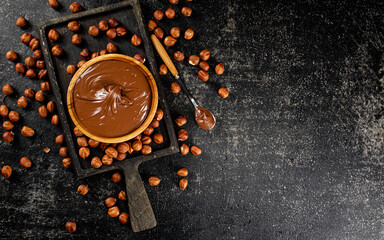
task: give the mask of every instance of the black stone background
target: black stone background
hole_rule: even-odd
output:
[[[191,136],[186,143],[200,145],[204,153],[200,156],[170,156],[145,163],[139,168],[159,224],[155,229],[135,234],[130,228],[109,217],[103,202],[108,196],[116,196],[124,185],[111,183],[109,173],[79,181],[72,170],[63,168],[54,139],[62,131],[37,115],[39,103],[33,101],[26,111],[17,108],[16,100],[27,87],[38,89],[39,81],[19,76],[14,70],[14,64],[5,59],[6,51],[14,49],[23,59],[33,53],[18,40],[22,33],[31,31],[37,37],[36,23],[69,14],[68,7],[71,1],[59,0],[63,7],[59,12],[51,9],[46,0],[2,0],[0,6],[0,84],[12,83],[17,93],[5,100],[7,105],[21,113],[22,121],[16,127],[16,141],[11,144],[1,142],[0,166],[9,164],[15,170],[10,180],[0,177],[0,238],[73,239],[298,239],[384,239],[383,198],[383,102],[380,69],[383,65],[384,31],[383,3],[367,1],[303,1],[296,3],[289,1],[230,1],[220,0],[187,2],[183,0],[175,7],[178,17],[174,20],[163,19],[160,24],[168,32],[172,26],[191,27],[197,34],[191,41],[181,40],[169,51],[181,50],[188,56],[206,48],[212,52],[211,66],[222,61],[227,69],[222,76],[217,76],[210,70],[210,80],[204,84],[197,77],[198,69],[184,62],[176,64],[192,93],[201,104],[212,111],[218,119],[216,127],[210,131],[200,130],[193,122],[193,109],[184,94],[174,95],[168,90],[172,80],[169,74],[162,78],[172,115],[185,114],[189,121],[186,127]],[[166,0],[149,0],[140,2],[146,19],[152,18],[153,11],[159,8],[164,11],[171,6]],[[184,191],[178,190],[176,170],[184,166],[190,170],[188,189]],[[112,0],[79,1],[86,10],[116,2]],[[33,127],[37,133],[33,139],[24,138],[19,134],[23,124]],[[17,28],[14,23],[19,16],[26,16],[31,26],[24,30]],[[22,169],[17,161],[23,156],[29,156],[33,162],[32,169]],[[145,179],[154,174],[163,180],[158,187],[150,187]],[[75,188],[82,183],[90,184],[90,192],[85,196],[78,195]],[[66,221],[77,221],[77,233],[69,234],[64,227]],[[186,20],[179,12],[183,5],[193,7],[193,15]],[[216,94],[220,86],[229,87],[230,95],[225,101]],[[124,212],[128,210],[126,204],[119,200],[118,205]],[[47,154],[43,152],[45,146],[52,150]]]

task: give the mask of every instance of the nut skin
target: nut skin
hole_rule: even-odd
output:
[[[17,100],[17,106],[21,108],[26,108],[28,105],[28,101],[26,97],[23,96],[21,97]]]
[[[22,167],[27,168],[31,167],[32,163],[30,159],[27,157],[22,157],[19,162]]]
[[[149,126],[153,128],[155,128],[159,127],[159,121],[157,119],[153,119]]]
[[[75,127],[73,130],[73,131],[75,135],[75,136],[79,137],[84,135],[80,130],[78,127]]]
[[[184,6],[181,10],[182,14],[187,17],[191,16],[192,12],[192,9],[188,7],[186,7]]]
[[[75,74],[76,70],[76,66],[74,65],[68,65],[66,70],[69,76],[73,76]]]
[[[188,174],[188,170],[185,168],[180,168],[182,169],[178,170],[177,175],[182,177],[186,177]]]
[[[201,148],[198,147],[194,145],[192,146],[191,146],[190,150],[193,155],[200,155],[201,153]]]
[[[77,13],[82,11],[82,8],[80,4],[76,2],[72,3],[69,7],[70,11],[73,13]]]
[[[178,140],[180,141],[184,141],[188,139],[188,132],[184,129],[180,129],[178,132]]]
[[[81,53],[80,52],[80,56],[85,60],[88,60],[90,58],[91,54],[89,50],[90,49],[84,48],[86,49],[83,49]]]
[[[43,69],[39,71],[38,76],[39,79],[44,80],[46,78],[47,74],[47,69]]]
[[[3,133],[3,138],[4,142],[10,143],[11,142],[14,140],[14,133],[10,131],[7,131]]]
[[[184,53],[183,53],[180,51],[176,51],[174,54],[174,59],[179,62],[183,61],[185,57]]]
[[[83,147],[87,147],[88,145],[88,143],[86,137],[82,136],[83,137],[79,137],[77,138],[77,142],[78,146]]]
[[[48,38],[51,42],[55,42],[59,39],[60,35],[58,31],[54,29],[51,29],[48,34]]]
[[[68,155],[68,148],[66,147],[61,147],[59,150],[59,155],[63,157],[67,157]]]
[[[71,159],[69,158],[64,158],[62,161],[62,163],[65,168],[69,168],[71,165]]]
[[[8,131],[13,129],[14,125],[9,121],[4,121],[2,125],[4,129]]]
[[[2,88],[3,94],[7,96],[11,95],[14,91],[13,87],[9,84],[5,84]]]
[[[20,38],[20,39],[24,44],[29,45],[30,42],[32,38],[32,35],[29,33],[24,33]]]
[[[150,136],[146,135],[144,135],[141,140],[143,144],[147,144],[147,145],[151,143],[152,142],[152,138]]]
[[[93,139],[89,139],[88,142],[88,144],[89,146],[94,148],[99,146],[100,142]]]
[[[66,230],[71,233],[75,232],[76,230],[76,223],[74,222],[67,222],[65,225]]]
[[[14,111],[10,111],[8,115],[9,120],[12,122],[18,122],[20,119],[20,117],[18,113]]]
[[[53,101],[49,101],[47,104],[47,110],[51,113],[53,113],[55,109],[55,103]]]
[[[54,9],[58,9],[60,5],[59,4],[57,0],[50,0],[48,1],[50,6]]]
[[[135,46],[139,46],[140,45],[142,41],[141,37],[140,37],[136,34],[134,34],[131,39],[131,43]]]
[[[210,67],[208,63],[204,61],[202,61],[199,63],[199,67],[203,70],[207,72],[208,71]]]
[[[51,50],[52,54],[57,57],[62,55],[63,53],[63,49],[58,45],[54,46]]]
[[[74,34],[72,37],[72,44],[76,45],[80,45],[82,42],[82,37],[78,34]]]
[[[199,70],[198,75],[198,76],[200,79],[201,80],[204,82],[208,81],[209,77],[209,76],[208,72],[207,72],[203,70]]]
[[[3,166],[1,171],[2,175],[6,178],[10,178],[10,177],[12,173],[12,168],[10,166],[6,165],[4,166]]]
[[[134,56],[134,60],[135,59],[142,63],[143,64],[144,64],[146,60],[144,56],[141,54],[135,54]]]
[[[152,151],[152,149],[150,145],[144,144],[143,145],[143,146],[141,150],[141,152],[143,155],[147,155],[151,153]]]
[[[36,92],[35,96],[35,100],[39,102],[43,102],[45,99],[45,93],[44,95],[43,91],[39,90],[41,91]]]
[[[203,61],[207,61],[210,57],[210,51],[205,49],[206,50],[202,50],[199,55],[200,57]]]
[[[159,121],[161,121],[163,119],[164,113],[162,109],[158,108],[156,111],[154,118]]]
[[[160,10],[157,10],[153,13],[153,17],[157,20],[159,21],[164,17],[164,13]]]
[[[188,40],[192,39],[194,35],[194,30],[190,29],[187,29],[184,34],[184,38]]]
[[[46,93],[50,91],[50,87],[49,82],[45,81],[46,82],[41,82],[40,85],[41,92],[42,90],[45,94]]]
[[[82,195],[86,195],[88,193],[89,189],[88,185],[82,184],[78,186],[77,191],[78,193]]]
[[[43,52],[39,49],[38,49],[34,51],[33,54],[35,59],[39,60],[43,58],[42,53]]]
[[[25,60],[25,65],[29,68],[31,68],[35,66],[35,59],[32,57],[27,57]]]
[[[118,157],[117,155],[116,160],[119,160],[120,161],[125,159],[127,154],[125,153],[118,153]]]
[[[57,126],[59,125],[59,116],[56,114],[52,116],[51,120],[51,124]]]
[[[114,206],[108,209],[108,215],[113,218],[118,217],[120,213],[120,211],[118,207],[116,206]]]
[[[8,60],[13,61],[17,60],[18,56],[16,52],[12,50],[10,51],[9,51],[6,53],[6,57]]]
[[[107,51],[110,53],[116,53],[117,51],[117,46],[114,44],[110,42],[109,42],[106,47]]]
[[[154,129],[151,127],[147,127],[143,132],[143,134],[147,135],[151,135],[153,133]]]
[[[116,20],[118,19],[112,18],[111,17],[108,21],[109,26],[112,28],[116,28],[119,24],[120,23]]]
[[[99,29],[102,31],[107,31],[109,27],[108,23],[104,20],[101,20],[98,25]]]
[[[168,69],[166,65],[165,64],[161,64],[159,68],[159,74],[162,75],[166,75],[168,73]]]
[[[187,155],[189,152],[189,148],[184,142],[182,145],[181,143],[180,150],[181,154],[183,155]]]
[[[136,140],[132,143],[132,147],[133,151],[140,151],[142,148],[142,144],[141,140]]]
[[[119,192],[118,197],[120,200],[124,201],[128,200],[126,198],[126,192],[123,190]]]
[[[115,28],[112,28],[108,30],[106,34],[109,39],[113,39],[117,36],[117,32]]]
[[[175,5],[179,3],[179,0],[169,0],[170,3]]]
[[[0,115],[3,117],[7,117],[9,113],[9,108],[5,105],[1,105],[0,108]]]
[[[188,184],[188,183],[187,179],[183,178],[179,181],[179,187],[181,190],[185,190]]]
[[[169,19],[173,19],[175,16],[175,12],[172,8],[168,8],[165,12],[165,16]]]
[[[56,143],[61,145],[61,143],[62,145],[64,141],[64,137],[63,134],[58,135],[55,139],[55,141]]]
[[[79,30],[80,26],[79,22],[75,21],[72,21],[68,23],[67,27],[69,30],[74,32]]]
[[[191,55],[188,59],[188,63],[194,66],[195,66],[199,64],[200,60],[199,56],[195,55]]]
[[[125,27],[121,26],[117,28],[116,31],[118,36],[121,37],[125,36],[127,33],[127,29]]]
[[[229,93],[228,89],[226,88],[220,88],[218,91],[219,96],[223,98],[224,99],[228,97]]]
[[[91,166],[94,168],[100,168],[102,165],[102,163],[99,157],[93,157],[91,161]]]
[[[90,151],[89,148],[85,147],[81,147],[79,150],[79,156],[84,159],[85,159],[90,155]]]
[[[122,180],[122,176],[119,172],[115,172],[111,177],[111,180],[115,183],[117,183],[121,181]]]
[[[159,185],[159,184],[161,180],[159,178],[155,176],[151,176],[148,180],[149,185],[151,186],[155,186]]]
[[[113,158],[109,157],[108,155],[104,155],[102,158],[102,163],[106,165],[111,165],[113,161]]]
[[[35,94],[35,92],[32,88],[28,88],[30,89],[26,89],[24,92],[24,95],[28,98],[34,98]]]
[[[95,26],[90,26],[88,30],[89,35],[94,37],[98,36],[99,32],[99,29]]]
[[[171,92],[175,94],[178,94],[181,90],[181,86],[180,88],[179,84],[176,83],[172,83],[171,86]]]
[[[25,75],[26,77],[32,79],[36,77],[36,75],[37,75],[35,70],[33,69],[28,69]]]
[[[176,42],[176,39],[175,38],[171,36],[167,36],[164,40],[164,44],[169,47],[172,46],[174,46]]]
[[[171,36],[175,38],[179,38],[180,36],[180,32],[181,34],[180,28],[176,27],[172,27],[170,31]]]
[[[153,136],[153,140],[156,144],[160,144],[164,142],[164,139],[162,134],[160,133],[155,133]]]
[[[22,27],[21,28],[26,26],[27,24],[27,22],[25,18],[23,17],[19,17],[16,22],[16,26],[18,27]]]
[[[158,27],[154,30],[154,32],[155,36],[160,39],[163,39],[164,37],[164,32],[162,28]]]
[[[147,25],[148,31],[152,31],[158,26],[156,22],[152,20],[149,20]]]
[[[35,132],[33,129],[27,126],[23,126],[23,128],[21,130],[21,134],[26,137],[30,137],[34,136]]]
[[[16,72],[17,72],[22,75],[25,73],[26,69],[25,65],[21,63],[17,63],[15,66]]]
[[[112,197],[108,197],[110,198],[107,198],[104,202],[106,206],[107,207],[109,208],[114,206],[116,203],[116,199]]]
[[[187,118],[185,116],[181,115],[179,116],[175,119],[175,121],[176,125],[180,127],[186,124],[187,122]]]
[[[39,48],[40,41],[38,41],[40,40],[36,38],[32,38],[29,43],[29,46],[31,50],[35,50]]]
[[[119,222],[123,224],[127,224],[128,222],[129,215],[127,213],[123,212],[119,215],[118,219],[119,221]]]
[[[36,62],[35,66],[36,64],[36,68],[40,69],[44,69],[45,67],[45,61],[41,60],[40,60],[36,61]]]
[[[224,67],[223,63],[220,63],[216,65],[215,69],[215,73],[218,75],[222,75],[224,72]]]
[[[116,158],[118,154],[118,151],[113,147],[107,147],[105,150],[106,155],[107,155],[112,158]]]

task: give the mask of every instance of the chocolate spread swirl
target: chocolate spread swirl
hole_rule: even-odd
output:
[[[215,120],[211,112],[199,106],[195,108],[195,120],[199,127],[207,130],[211,129],[215,124]]]

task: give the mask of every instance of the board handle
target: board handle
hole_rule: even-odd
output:
[[[155,48],[162,59],[172,74],[174,76],[178,75],[178,72],[175,66],[169,56],[165,49],[157,37],[153,34],[152,33],[151,38],[152,42]]]
[[[156,219],[147,194],[138,170],[138,164],[131,163],[130,161],[127,161],[128,164],[125,165],[123,169],[125,178],[126,186],[126,193],[128,204],[129,210],[129,214],[132,230],[135,232],[137,232],[153,228],[157,225]]]

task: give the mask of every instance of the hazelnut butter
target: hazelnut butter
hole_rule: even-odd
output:
[[[146,77],[138,67],[127,62],[115,60],[108,60],[98,62],[90,66],[81,74],[76,83],[73,90],[74,109],[80,123],[91,133],[99,137],[114,138],[126,135],[136,130],[144,122],[150,111],[152,98],[150,85]]]
[[[204,129],[207,130],[211,129],[215,124],[215,119],[211,112],[199,106],[195,108],[195,120],[199,127]]]

